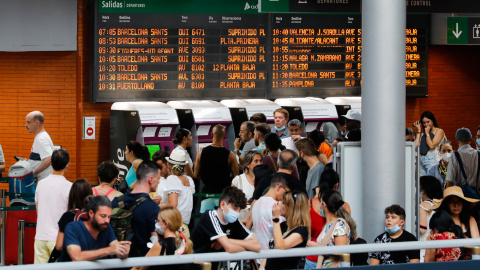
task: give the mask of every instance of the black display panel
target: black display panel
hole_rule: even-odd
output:
[[[257,7],[252,4],[231,0],[205,0],[186,5],[165,1],[96,1],[92,4],[90,76],[91,102],[104,102],[152,100],[163,101],[174,100],[248,98],[270,98],[315,96],[361,95],[361,14],[284,14],[278,13],[258,14]],[[407,96],[427,96],[427,43],[428,15],[409,15],[407,22]]]

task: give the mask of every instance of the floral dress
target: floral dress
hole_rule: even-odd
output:
[[[435,260],[436,261],[456,261],[460,258],[461,252],[460,248],[456,247],[457,248],[444,248],[436,249]],[[449,232],[444,232],[440,234],[433,234],[432,236],[432,240],[445,240],[456,239],[456,237],[453,233]]]
[[[326,233],[330,228],[331,226],[335,225],[335,228],[329,240],[328,238],[327,246],[333,246],[335,245],[334,240],[335,236],[340,236],[347,235],[347,244],[350,244],[350,229],[348,225],[342,220],[338,220],[335,222],[333,222],[324,226],[324,227],[317,239],[317,243],[321,243]],[[331,268],[333,263],[333,261],[330,256],[325,256],[325,258],[323,262],[323,268]]]

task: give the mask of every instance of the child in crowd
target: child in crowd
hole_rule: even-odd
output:
[[[378,236],[374,241],[374,243],[391,243],[409,241],[417,241],[416,237],[402,228],[405,223],[405,212],[403,208],[395,204],[385,208],[385,213],[386,217],[385,222],[385,232]],[[418,263],[420,258],[420,250],[409,250],[407,251],[386,251],[372,252],[370,256],[370,265],[387,264],[410,263]]]
[[[452,218],[445,210],[439,209],[433,215],[430,220],[429,225],[432,230],[427,239],[428,240],[445,240],[465,238],[464,237],[461,227],[455,224],[454,220]],[[456,261],[460,258],[461,254],[461,249],[457,247],[447,248],[429,249],[426,251],[425,260],[426,262],[441,261]]]

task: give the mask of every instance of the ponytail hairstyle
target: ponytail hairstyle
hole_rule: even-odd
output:
[[[162,222],[167,222],[167,226],[169,230],[176,233],[176,249],[180,246],[182,240],[185,240],[185,251],[181,254],[189,254],[193,253],[193,245],[191,240],[186,237],[183,233],[182,224],[182,217],[180,211],[176,208],[170,207],[166,207],[161,209],[158,215],[158,219],[164,221]]]
[[[431,230],[435,229],[440,233],[446,232],[450,232],[454,233],[457,238],[458,239],[465,238],[462,228],[460,226],[456,225],[454,221],[450,215],[445,211],[441,209],[437,209],[430,219],[429,226]]]
[[[129,141],[127,144],[129,151],[133,151],[134,156],[141,159],[144,161],[146,161],[150,160],[150,153],[147,147],[146,146],[142,146],[139,142],[135,141]]]
[[[184,138],[185,137],[189,137],[187,136],[191,133],[188,129],[182,128],[180,128],[180,129],[176,131],[174,139],[172,140],[174,144],[178,145],[179,144],[183,142]]]
[[[184,169],[185,165],[173,164],[172,165],[171,171],[172,175],[180,176],[184,174]]]
[[[350,228],[350,243],[352,243],[356,240],[357,236],[356,227],[356,223],[350,215],[343,206],[345,202],[342,199],[341,194],[337,191],[333,190],[329,190],[322,195],[322,200],[325,204],[329,212],[333,213],[336,218],[340,218],[344,219]]]
[[[339,183],[339,176],[337,172],[335,170],[331,169],[326,169],[321,173],[318,185],[320,188],[319,195],[319,199],[321,199],[322,195],[323,194],[328,191],[333,189],[337,183],[338,185]]]
[[[304,193],[300,192],[292,191],[294,192],[288,192],[284,193],[283,200],[286,210],[287,233],[296,228],[302,226],[307,227],[309,232],[309,239],[310,237],[310,233],[311,221],[309,209],[308,198]]]

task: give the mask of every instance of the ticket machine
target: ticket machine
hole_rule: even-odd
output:
[[[273,115],[275,110],[281,108],[281,106],[269,100],[263,99],[236,99],[234,100],[223,100],[221,103],[230,108],[245,108],[247,116],[246,120],[250,119],[251,116],[257,113],[262,113],[266,116],[267,120],[267,124],[274,130],[274,117]]]
[[[232,99],[234,100],[224,100],[220,101],[221,104],[229,108],[231,117],[232,117],[234,131],[235,137],[239,137],[240,128],[242,123],[249,120],[249,116],[247,114],[245,106],[245,102],[242,100],[236,99]]]
[[[328,97],[330,98],[326,98],[325,100],[335,105],[335,107],[339,117],[338,124],[340,127],[345,125],[345,118],[341,116],[346,114],[351,108],[351,105],[345,100],[341,97]]]
[[[193,139],[192,146],[192,160],[195,160],[197,154],[200,149],[211,144],[212,140],[211,135],[213,127],[218,124],[224,125],[227,136],[228,137],[224,139],[223,146],[229,149],[234,149],[233,143],[235,139],[234,130],[232,124],[232,119],[228,108],[220,103],[218,102],[206,100],[200,101],[171,101],[167,103],[170,107],[175,108],[178,118],[181,127],[191,130]]]
[[[290,115],[289,119],[297,119],[301,121],[304,128],[304,132],[301,136],[306,136],[312,131],[316,129],[320,129],[322,123],[328,121],[336,123],[338,120],[338,115],[334,105],[324,100],[319,98],[308,97],[306,98],[281,98],[274,101],[288,111]]]
[[[125,147],[128,141],[135,140],[148,147],[151,155],[156,151],[161,149],[170,153],[175,147],[172,141],[179,124],[178,118],[175,109],[161,102],[117,102],[112,105],[110,115],[110,159],[114,161],[120,169],[119,177],[125,177],[130,165],[125,159]]]
[[[338,104],[342,103],[345,104],[350,105],[350,108],[356,110],[361,110],[361,97],[358,97],[353,96],[349,97],[330,97],[326,98],[327,101],[334,104]]]

